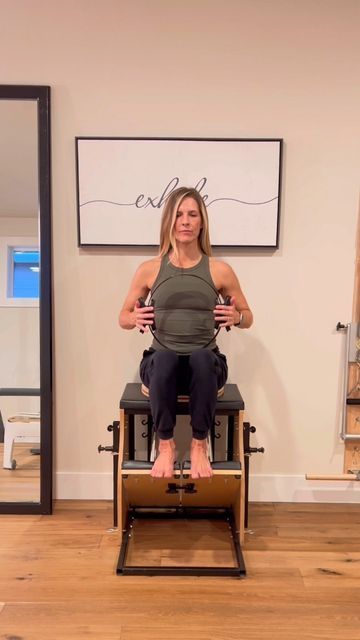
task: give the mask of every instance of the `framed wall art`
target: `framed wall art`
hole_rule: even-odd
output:
[[[200,192],[209,211],[211,245],[222,247],[278,247],[280,206],[282,139],[128,138],[76,137],[78,235],[79,246],[158,246],[161,212],[167,198],[176,187],[183,186],[194,187]]]

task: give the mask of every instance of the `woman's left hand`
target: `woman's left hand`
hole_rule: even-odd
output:
[[[214,312],[215,318],[215,322],[219,324],[220,327],[230,327],[239,321],[239,313],[235,305],[236,302],[235,297],[231,297],[229,305],[219,304],[215,306]]]

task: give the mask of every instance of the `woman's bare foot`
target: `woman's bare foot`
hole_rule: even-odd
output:
[[[174,472],[175,452],[175,443],[173,439],[165,440],[159,440],[158,455],[151,470],[150,475],[155,478],[171,478]]]
[[[212,477],[213,473],[212,468],[208,456],[208,445],[206,439],[202,440],[198,440],[193,437],[191,444],[191,450],[190,454],[191,462],[191,471],[190,471],[192,479]]]

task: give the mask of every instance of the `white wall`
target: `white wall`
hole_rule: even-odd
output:
[[[123,332],[117,328],[117,313],[138,262],[154,253],[149,250],[78,250],[77,243],[74,136],[284,137],[285,143],[280,250],[273,252],[244,250],[216,252],[233,264],[254,312],[255,324],[249,332],[233,331],[219,341],[229,356],[231,380],[237,382],[244,396],[249,419],[258,429],[255,440],[266,448],[265,455],[252,458],[252,495],[255,499],[286,500],[360,499],[354,488],[323,485],[317,490],[303,479],[305,472],[341,473],[344,447],[338,439],[343,337],[335,332],[336,322],[351,320],[356,228],[359,200],[358,170],[360,90],[358,80],[360,45],[358,35],[360,8],[358,0],[305,0],[300,3],[287,0],[75,0],[16,0],[2,0],[1,82],[47,84],[52,86],[52,130],[55,332],[56,452],[57,496],[90,498],[111,495],[111,457],[97,454],[97,443],[110,440],[104,427],[117,417],[118,400],[126,382],[136,378],[138,361],[147,339],[135,332]]]

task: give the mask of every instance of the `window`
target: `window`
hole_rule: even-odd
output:
[[[38,306],[39,302],[40,253],[37,238],[0,237],[0,306],[15,306],[19,307]]]
[[[38,250],[22,249],[12,248],[9,252],[9,262],[8,275],[10,276],[8,282],[8,296],[15,298],[39,298],[39,259],[40,255]]]

